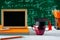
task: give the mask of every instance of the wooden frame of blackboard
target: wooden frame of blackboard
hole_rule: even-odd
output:
[[[25,11],[25,26],[19,26],[21,27],[16,26],[12,27],[14,26],[9,26],[6,28],[27,28],[27,9],[2,9],[1,12],[1,23],[3,28],[4,26],[3,27],[4,23],[4,11]]]

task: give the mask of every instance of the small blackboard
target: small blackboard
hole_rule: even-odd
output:
[[[26,16],[27,17],[26,13],[28,12],[25,10],[16,10],[18,11],[14,10],[16,11],[12,10],[3,10],[2,13],[2,23],[4,27],[11,27],[9,26],[16,27],[25,27],[27,25],[26,21],[27,23],[26,19],[27,20]]]

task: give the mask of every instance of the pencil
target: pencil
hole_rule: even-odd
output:
[[[14,37],[2,38],[0,39],[2,40],[6,40],[18,38],[24,38],[21,36],[14,36]]]

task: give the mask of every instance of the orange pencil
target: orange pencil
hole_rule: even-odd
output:
[[[21,36],[14,36],[14,37],[2,38],[0,39],[2,40],[6,40],[18,38],[24,38]]]

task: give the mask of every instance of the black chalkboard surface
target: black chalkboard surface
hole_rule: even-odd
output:
[[[20,26],[18,27],[23,26],[24,28],[25,24],[25,11],[4,11],[4,25],[5,27],[10,26],[14,26],[12,27],[16,26]]]

